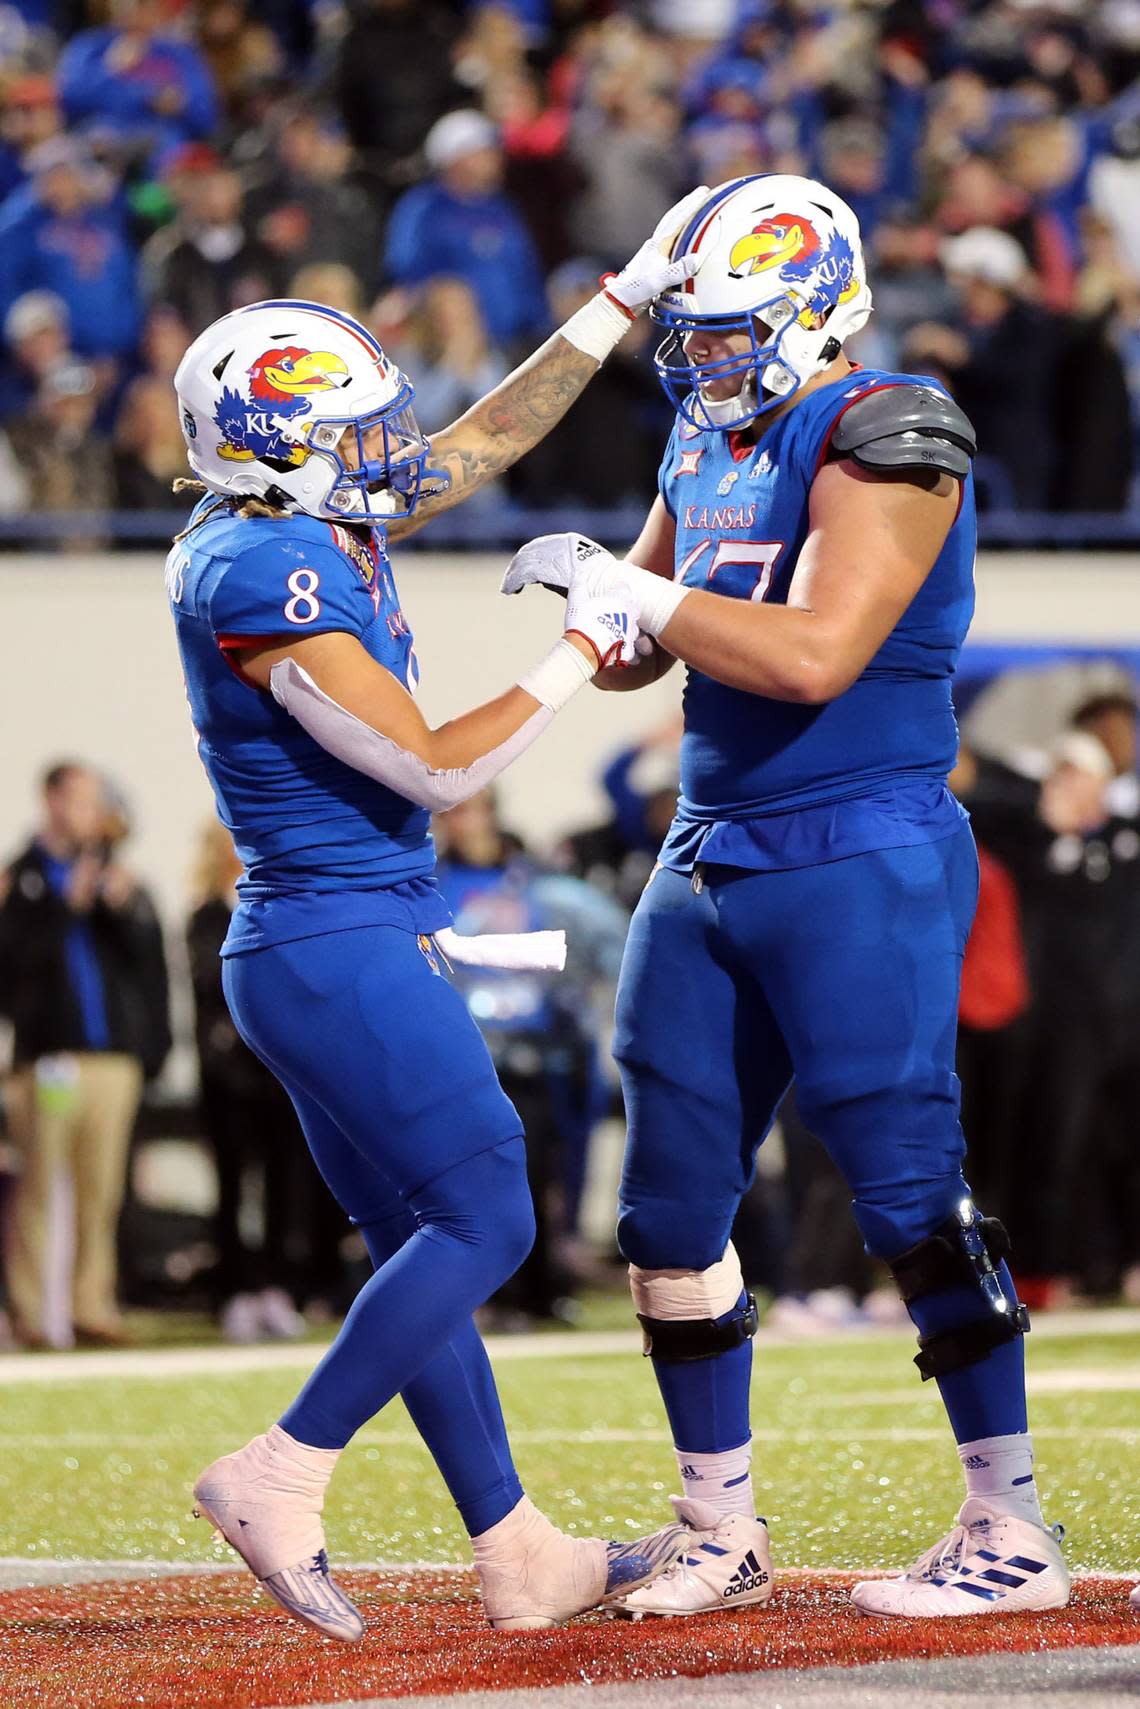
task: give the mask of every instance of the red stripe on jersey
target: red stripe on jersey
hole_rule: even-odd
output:
[[[278,633],[266,635],[219,634],[215,638],[219,649],[225,662],[240,682],[260,693],[266,693],[270,691],[246,675],[239,662],[233,655],[240,651],[272,645],[281,645],[289,638]]]

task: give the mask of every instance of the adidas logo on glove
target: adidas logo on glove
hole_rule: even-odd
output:
[[[600,614],[597,619],[598,623],[612,634],[619,640],[624,640],[628,632],[629,625],[627,614],[622,612]]]
[[[578,535],[575,539],[575,558],[577,562],[583,562],[592,557],[601,553],[604,549],[597,543],[586,537]]]

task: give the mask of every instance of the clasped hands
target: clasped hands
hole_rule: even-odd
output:
[[[502,594],[518,594],[530,585],[540,585],[567,598],[563,633],[579,635],[592,645],[598,657],[598,670],[608,665],[629,666],[652,651],[652,637],[642,621],[643,593],[637,582],[648,573],[619,560],[599,544],[576,531],[538,537],[522,547],[513,557],[500,585]]]

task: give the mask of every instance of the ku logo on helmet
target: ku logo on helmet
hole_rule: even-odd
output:
[[[223,459],[235,461],[261,460],[298,468],[309,457],[309,450],[288,437],[282,424],[311,413],[311,394],[345,386],[351,378],[347,364],[340,357],[328,351],[313,352],[297,346],[267,349],[248,369],[249,398],[228,386],[222,393],[213,419],[224,437],[216,450]]]
[[[745,278],[778,268],[787,282],[801,281],[812,288],[812,300],[803,312],[808,318],[827,307],[833,300],[830,294],[835,285],[839,286],[838,303],[852,300],[860,288],[852,245],[841,232],[835,231],[825,246],[812,224],[805,219],[785,213],[770,216],[736,242],[729,255],[729,277]]]

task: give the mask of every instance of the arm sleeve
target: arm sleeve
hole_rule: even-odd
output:
[[[332,545],[284,534],[278,539],[265,539],[241,552],[223,571],[209,595],[208,614],[211,629],[222,648],[240,637],[255,639],[345,631],[360,638],[375,618],[371,595],[359,571]]]
[[[274,698],[321,747],[348,766],[367,775],[410,802],[434,812],[444,812],[481,791],[535,741],[555,715],[551,708],[541,705],[512,736],[465,767],[439,771],[351,713],[324,692],[295,660],[288,658],[274,665],[269,676]]]

